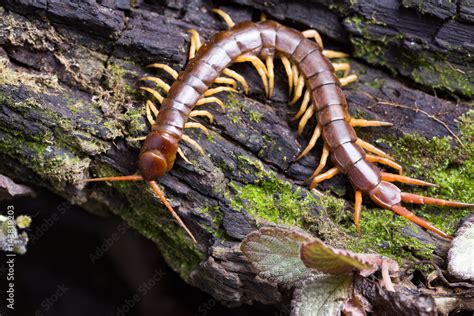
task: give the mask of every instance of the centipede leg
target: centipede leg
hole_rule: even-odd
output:
[[[147,100],[145,105],[146,115],[148,122],[153,126],[155,122],[155,120],[152,114],[152,108],[157,111],[155,115],[155,117],[157,116],[159,111],[157,110],[152,101],[148,100]]]
[[[309,29],[302,32],[303,36],[306,38],[310,38],[314,39],[316,43],[320,46],[321,49],[323,49],[323,43],[322,39],[320,35],[317,31],[313,29]]]
[[[401,175],[394,174],[383,172],[381,172],[381,179],[388,182],[397,182],[422,186],[436,186],[436,184],[431,183],[418,179],[408,177]]]
[[[474,204],[470,203],[465,203],[456,201],[452,201],[435,198],[422,196],[415,194],[408,193],[404,192],[401,192],[401,198],[403,202],[405,202],[415,204],[420,204],[437,205],[442,206],[461,207],[465,207],[474,206]]]
[[[158,87],[163,89],[165,92],[169,92],[170,86],[161,79],[157,77],[149,76],[145,76],[141,78],[138,80],[143,81],[151,81],[155,83]]]
[[[331,179],[331,178],[339,173],[340,173],[339,169],[335,167],[330,169],[324,173],[317,176],[313,178],[310,185],[310,189],[313,189],[319,183],[326,180]]]
[[[179,146],[177,151],[180,157],[186,162],[190,164],[192,164],[191,162],[185,155],[181,148],[180,149]]]
[[[234,63],[248,62],[252,63],[252,64],[259,74],[261,78],[262,82],[264,86],[265,93],[267,96],[269,92],[268,81],[268,70],[267,70],[265,65],[257,56],[251,55],[241,55],[234,60]]]
[[[303,99],[300,105],[300,109],[299,110],[291,120],[294,121],[299,119],[305,112],[307,108],[310,101],[311,96],[310,91],[311,93],[310,89],[307,89],[305,92]]]
[[[237,89],[237,81],[232,78],[223,77],[219,77],[214,80],[214,83],[221,84],[227,84],[231,85],[234,89]]]
[[[298,83],[299,77],[299,71],[297,66],[293,64],[292,63],[292,67],[293,81],[294,92],[296,93],[296,87]]]
[[[317,141],[321,134],[322,130],[322,129],[319,123],[317,125],[314,130],[313,134],[307,146],[306,147],[300,154],[296,159],[297,160],[301,159],[303,157],[309,153],[314,147]]]
[[[302,95],[302,92],[305,85],[305,79],[303,74],[302,73],[299,77],[295,87],[295,91],[293,99],[291,100],[289,104],[292,105],[293,105],[299,100]]]
[[[209,134],[209,130],[205,126],[200,123],[196,122],[187,122],[184,127],[185,128],[197,128],[202,130],[206,135],[207,137]]]
[[[191,60],[195,55],[201,46],[201,42],[199,34],[196,30],[192,29],[188,30],[188,31],[191,35],[191,40],[189,52],[189,60]]]
[[[232,28],[235,24],[230,16],[224,11],[220,9],[212,9],[212,13],[213,12],[219,15],[225,22],[229,28]]]
[[[197,101],[196,106],[198,106],[209,103],[215,103],[219,105],[221,107],[222,111],[225,111],[225,107],[223,102],[219,99],[216,97],[205,97],[207,98],[202,98]]]
[[[213,122],[214,118],[212,114],[208,111],[204,110],[195,110],[191,111],[189,116],[192,117],[203,116],[208,118],[211,123]]]
[[[345,53],[331,50],[325,50],[321,53],[323,53],[323,55],[329,59],[338,58],[346,58],[351,56]]]
[[[359,138],[356,142],[357,144],[367,151],[368,151],[382,157],[392,159],[388,154],[374,146],[367,142]]]
[[[300,121],[298,127],[298,134],[302,134],[305,127],[309,119],[313,116],[315,112],[315,108],[314,104],[311,103],[310,107],[308,108],[303,116]]]
[[[139,89],[146,91],[152,95],[152,96],[158,100],[160,104],[161,104],[164,98],[159,92],[151,88],[147,87],[139,87]]]
[[[350,123],[351,126],[356,127],[370,127],[389,126],[393,126],[393,123],[385,122],[381,121],[371,120],[359,119],[351,118],[349,123]]]
[[[238,93],[238,91],[231,87],[227,86],[220,86],[218,87],[209,89],[206,91],[205,91],[203,95],[206,97],[208,97],[220,92],[226,91],[231,92]]]
[[[242,76],[236,72],[228,68],[227,68],[223,70],[223,74],[224,74],[234,79],[241,84],[244,90],[244,93],[247,94],[249,93],[249,88],[248,84],[243,76]]]
[[[391,210],[395,213],[399,215],[404,217],[414,223],[424,228],[437,234],[438,235],[448,239],[452,239],[452,237],[448,235],[427,221],[417,216],[413,213],[404,207],[398,204],[391,206]]]
[[[273,56],[268,56],[266,59],[266,65],[268,73],[269,83],[269,93],[267,97],[270,98],[271,98],[274,88],[274,67]]]
[[[340,78],[339,79],[339,83],[340,81],[341,86],[345,86],[353,82],[357,81],[358,77],[356,76],[358,75],[352,74],[346,77]]]
[[[288,77],[289,93],[291,95],[293,87],[293,75],[292,68],[291,64],[289,60],[286,56],[281,55],[280,58],[285,69],[286,73]]]
[[[360,191],[356,191],[355,194],[354,214],[354,225],[355,223],[356,231],[360,234],[361,234],[360,225],[359,226],[361,207],[362,209],[362,192]]]
[[[398,171],[400,175],[403,173],[403,169],[402,166],[395,162],[389,159],[373,155],[367,153],[366,158],[369,162],[384,164]]]
[[[204,155],[204,151],[202,147],[194,140],[188,136],[186,135],[182,135],[182,140],[188,143],[189,144],[198,151],[199,151],[201,155]]]
[[[344,71],[344,77],[347,77],[349,75],[350,71],[350,64],[348,63],[332,63],[335,72],[342,71]]]
[[[169,66],[165,64],[158,63],[154,63],[147,66],[149,68],[155,68],[164,70],[169,74],[176,80],[178,76],[178,72]]]
[[[311,177],[312,178],[316,177],[322,171],[326,165],[330,152],[329,147],[326,143],[323,148],[320,160],[320,162],[318,166],[313,173]]]

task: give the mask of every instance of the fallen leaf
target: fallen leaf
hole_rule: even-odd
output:
[[[304,265],[300,258],[300,248],[301,244],[315,240],[312,236],[301,232],[275,227],[265,227],[257,231],[247,235],[241,244],[241,250],[254,265],[258,269],[260,277],[287,287],[291,287],[295,283],[313,275],[314,273]]]
[[[350,275],[344,275],[340,276],[326,276],[308,280],[295,290],[292,302],[292,311],[291,315],[296,316],[330,316],[339,315],[345,303],[350,299],[352,278]]]

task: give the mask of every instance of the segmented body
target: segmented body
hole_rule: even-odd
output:
[[[226,68],[238,57],[244,55],[255,55],[263,57],[272,54],[284,54],[297,66],[305,77],[311,92],[311,98],[316,107],[317,118],[322,127],[322,134],[326,143],[330,147],[332,161],[342,173],[346,173],[355,189],[366,192],[376,189],[381,180],[380,173],[376,167],[365,159],[365,152],[356,142],[357,136],[349,121],[348,106],[331,62],[324,56],[318,44],[304,37],[302,33],[273,21],[263,21],[258,23],[244,22],[236,25],[230,30],[218,33],[207,43],[202,46],[195,58],[191,60],[185,71],[181,73],[170,89],[168,95],[163,101],[156,121],[152,128],[153,132],[145,140],[142,152],[156,148],[157,139],[162,138],[168,141],[167,150],[163,153],[168,163],[168,170],[171,169],[182,134],[190,112],[202,95],[222,72]],[[141,174],[152,174],[147,170]]]
[[[306,86],[305,96],[295,119],[301,118],[298,132],[302,131],[310,117],[316,116],[318,122],[311,140],[297,159],[307,154],[314,146],[321,132],[325,143],[320,163],[313,174],[310,188],[340,172],[346,174],[355,189],[354,221],[358,232],[362,198],[362,193],[366,193],[381,207],[388,209],[441,236],[451,237],[402,206],[401,202],[465,207],[471,204],[420,196],[403,192],[390,182],[396,181],[416,185],[433,185],[424,181],[390,173],[381,172],[372,162],[380,163],[402,171],[401,166],[389,159],[385,153],[358,138],[352,126],[386,126],[391,124],[383,122],[352,119],[348,112],[348,104],[340,86],[355,80],[356,76],[348,76],[349,64],[332,64],[325,55],[335,58],[345,55],[339,52],[322,51],[322,43],[318,33],[312,29],[302,33],[273,21],[243,22],[235,25],[226,13],[218,9],[214,12],[222,16],[231,29],[217,33],[207,43],[200,47],[199,35],[193,29],[190,51],[191,60],[184,71],[179,74],[168,66],[161,64],[150,65],[165,70],[176,79],[171,87],[158,78],[146,76],[140,80],[151,80],[168,93],[165,99],[158,92],[148,87],[140,87],[153,95],[161,104],[159,112],[151,101],[147,101],[147,116],[152,125],[152,131],[145,139],[139,158],[139,175],[90,179],[84,181],[113,181],[146,180],[177,221],[195,241],[193,235],[166,200],[155,181],[172,168],[178,152],[183,156],[178,145],[180,140],[186,140],[201,150],[200,146],[182,133],[186,127],[197,127],[207,131],[200,123],[188,122],[190,115],[202,115],[213,118],[208,111],[192,111],[196,105],[213,102],[224,104],[215,97],[202,98],[221,91],[237,91],[229,87],[208,88],[214,83],[237,84],[232,79],[219,76],[223,73],[237,79],[247,91],[248,87],[243,77],[226,68],[235,62],[252,62],[262,79],[267,95],[271,96],[273,85],[273,57],[280,57],[288,74],[290,91],[294,84],[294,96],[290,104],[295,103],[302,95],[302,89]],[[319,175],[326,163],[329,154],[335,167]],[[338,79],[335,67],[345,71],[345,77]],[[151,117],[150,110],[158,114],[156,121]],[[366,155],[365,149],[376,154]],[[316,42],[307,39],[314,36]],[[266,66],[262,63],[262,59],[266,61]],[[312,105],[307,108],[310,99]]]

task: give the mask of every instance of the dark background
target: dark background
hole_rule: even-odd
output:
[[[33,220],[32,229],[28,231],[30,238],[26,255],[16,255],[15,266],[15,308],[14,313],[6,308],[5,293],[7,287],[5,264],[6,258],[3,252],[0,264],[0,288],[2,300],[0,304],[0,315],[7,315],[144,315],[274,315],[277,311],[267,306],[257,305],[229,309],[219,304],[210,296],[196,288],[189,286],[173,271],[168,267],[152,242],[139,234],[117,217],[113,216],[102,217],[88,213],[77,207],[69,205],[62,199],[46,191],[40,191],[37,198],[20,198],[10,201],[0,201],[0,209],[5,211],[8,205],[15,206],[15,216],[25,214],[31,216]],[[144,296],[140,288],[144,288],[150,279],[149,289]],[[97,247],[106,249],[102,256]],[[138,294],[137,303],[134,303],[133,296]],[[157,279],[154,285],[152,279]]]

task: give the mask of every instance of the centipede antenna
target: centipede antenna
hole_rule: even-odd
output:
[[[148,182],[151,188],[168,210],[181,227],[186,231],[193,241],[194,243],[198,243],[197,242],[195,238],[191,232],[171,206],[166,199],[163,193],[155,181],[150,181]]]
[[[106,177],[98,178],[82,179],[76,181],[78,182],[95,182],[114,181],[140,181],[144,180],[142,176],[140,175],[129,175],[128,176],[124,176]]]
[[[430,231],[435,233],[440,236],[449,239],[453,239],[453,237],[448,235],[425,220],[417,216],[413,213],[404,207],[398,204],[392,206],[391,210],[395,213],[406,218],[412,222]]]

